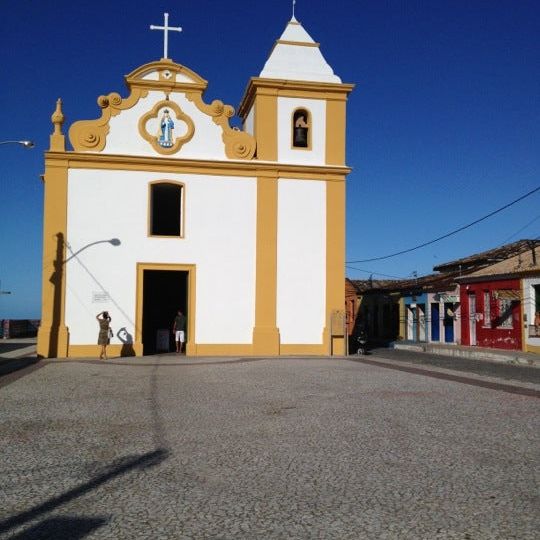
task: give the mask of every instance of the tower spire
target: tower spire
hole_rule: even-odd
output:
[[[295,10],[296,0],[292,0],[292,15],[291,22],[297,22],[296,18],[295,17]]]

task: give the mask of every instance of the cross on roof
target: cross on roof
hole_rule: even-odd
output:
[[[168,31],[174,31],[181,32],[183,28],[179,27],[168,27],[168,20],[169,14],[164,12],[164,26],[160,26],[150,25],[150,30],[162,30],[164,33],[164,50],[163,57],[164,59],[168,58]]]

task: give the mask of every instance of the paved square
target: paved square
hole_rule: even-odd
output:
[[[250,359],[224,362],[217,359],[202,361],[169,356],[107,362],[81,361],[51,362],[0,388],[0,522],[2,538],[101,539],[393,539],[538,539],[540,399],[533,397],[341,359]]]

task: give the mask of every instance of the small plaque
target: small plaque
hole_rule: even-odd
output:
[[[110,297],[108,293],[104,291],[94,291],[92,294],[92,303],[99,303],[97,304],[107,303],[110,299]]]
[[[331,314],[331,336],[345,336],[345,325],[346,321],[345,316],[345,312],[340,310],[334,310]]]

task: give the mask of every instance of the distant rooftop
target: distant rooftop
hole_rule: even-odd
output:
[[[474,280],[479,280],[484,277],[509,276],[514,276],[537,275],[540,271],[540,249],[528,249],[513,256],[470,273],[463,277],[464,282],[469,279]]]
[[[384,292],[388,293],[395,292],[401,292],[422,289],[422,290],[435,291],[446,290],[455,286],[455,279],[458,275],[457,271],[442,274],[440,273],[427,275],[409,279],[397,280],[350,280],[358,293],[367,293],[371,291]]]
[[[536,247],[540,247],[540,240],[536,239],[531,240],[523,239],[518,241],[489,250],[435,266],[433,270],[440,272],[460,271],[465,272],[482,267],[497,263]]]

